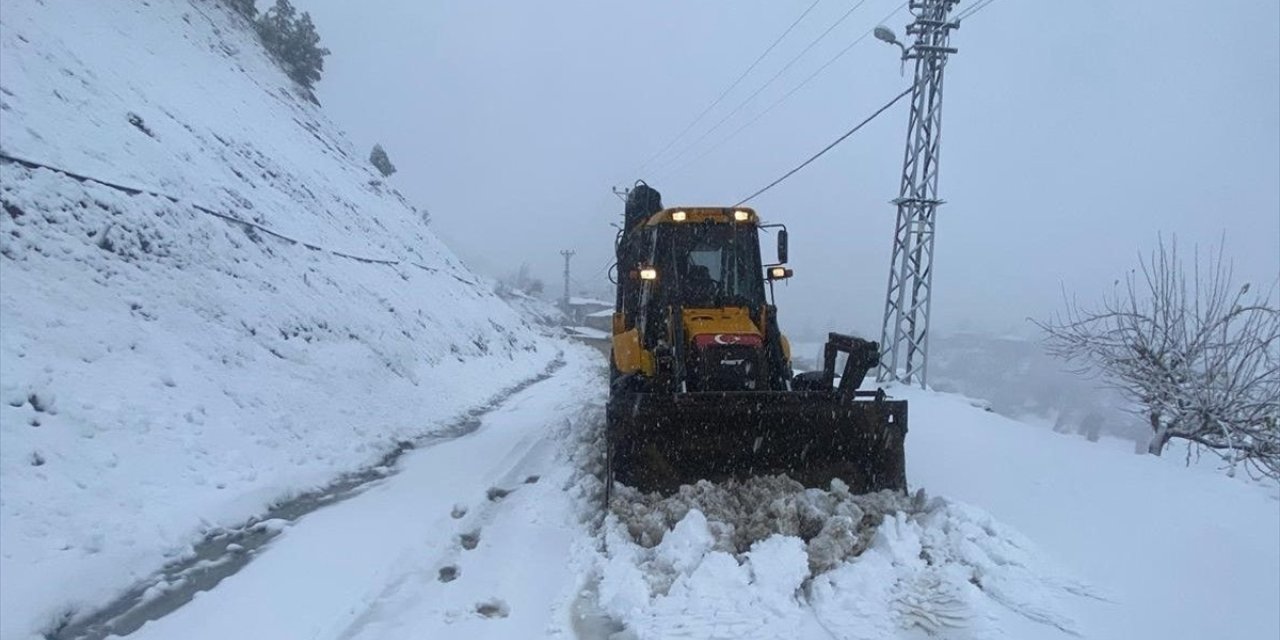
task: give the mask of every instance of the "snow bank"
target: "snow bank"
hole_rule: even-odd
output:
[[[0,637],[16,638],[50,628],[79,608],[96,605],[170,558],[185,553],[202,532],[241,522],[270,503],[324,483],[341,473],[374,463],[400,442],[446,426],[497,393],[543,371],[557,350],[469,271],[427,230],[423,216],[390,189],[270,61],[242,20],[213,0],[152,3],[54,1],[6,4],[0,20],[0,153],[60,169],[0,162],[0,528]],[[211,212],[246,220],[257,226],[230,223]]]
[[[1076,618],[1083,637],[1188,639],[1280,637],[1280,522],[1280,485],[1272,481],[1259,485],[1227,477],[1210,465],[1186,466],[1184,457],[1172,453],[1161,458],[1134,453],[1132,442],[1104,437],[1096,444],[976,409],[963,397],[894,386],[889,393],[909,400],[912,426],[907,441],[909,483],[966,503],[980,506],[995,518],[1021,532],[1055,560],[1090,582],[1104,600],[1081,600]]]
[[[601,606],[639,638],[740,636],[758,638],[787,638],[826,634],[840,638],[886,638],[913,631],[989,637],[999,628],[990,622],[1009,611],[1071,633],[1074,623],[1063,600],[1089,591],[1041,558],[1030,542],[978,510],[940,498],[926,500],[922,491],[911,497],[891,492],[854,496],[837,480],[829,490],[807,489],[786,477],[768,477],[716,485],[703,481],[665,499],[622,488],[604,525],[608,557],[603,563],[599,590]]]

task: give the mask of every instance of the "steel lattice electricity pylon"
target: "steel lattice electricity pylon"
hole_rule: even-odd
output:
[[[948,14],[958,0],[910,0],[910,9],[916,20],[907,27],[907,35],[915,37],[914,43],[903,51],[903,60],[915,59],[915,75],[899,197],[893,201],[897,206],[897,217],[881,337],[882,355],[878,379],[925,384],[928,359],[928,344],[936,210],[941,201],[938,197],[938,175],[944,69],[949,55],[957,50],[948,46],[950,33],[959,24],[948,21]],[[894,43],[891,32],[886,31],[876,36]]]

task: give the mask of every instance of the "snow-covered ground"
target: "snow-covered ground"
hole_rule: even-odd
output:
[[[963,397],[905,389],[914,421],[907,445],[913,486],[934,494],[851,496],[841,490],[804,490],[783,479],[760,479],[737,487],[701,485],[664,499],[623,490],[607,516],[602,509],[599,449],[603,372],[597,353],[572,346],[559,373],[513,396],[485,418],[476,433],[404,456],[399,471],[356,497],[289,525],[248,567],[171,615],[147,624],[133,638],[251,637],[361,639],[417,637],[569,637],[629,640],[656,638],[869,638],[1270,638],[1280,631],[1275,603],[1280,595],[1280,516],[1276,490],[1132,453],[1120,439],[1093,444],[985,412]]]
[[[1091,584],[1100,600],[1079,601],[1079,633],[1091,638],[1280,638],[1280,487],[1273,481],[1257,483],[1227,477],[1211,465],[1186,466],[1176,446],[1164,458],[1135,454],[1130,441],[1109,438],[1093,443],[976,410],[965,397],[895,388],[910,404],[912,432],[908,435],[908,474],[911,484],[980,507],[1034,541],[1043,552]]]
[[[102,606],[167,563],[189,554],[204,534],[261,517],[269,506],[379,462],[403,442],[417,442],[390,474],[286,525],[236,573],[132,635],[144,638],[362,639],[415,637],[750,638],[1280,638],[1280,488],[1133,453],[1131,443],[1105,438],[1094,444],[987,412],[968,398],[904,388],[890,390],[911,402],[907,453],[912,495],[849,496],[840,486],[807,491],[774,477],[735,486],[697,486],[665,499],[624,491],[607,514],[601,505],[600,445],[605,369],[597,351],[550,337],[497,297],[429,232],[421,215],[378,179],[325,118],[268,59],[242,21],[216,0],[8,2],[0,14],[0,152],[22,159],[0,165],[0,639],[33,639]],[[422,440],[493,404],[474,431],[443,441]]]

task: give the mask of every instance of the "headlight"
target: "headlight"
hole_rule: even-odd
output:
[[[645,267],[640,269],[639,273],[641,280],[656,280],[657,276],[657,272],[656,268],[650,267]]]
[[[743,222],[749,220],[750,216],[749,212],[742,210],[735,210],[734,215],[734,220],[738,222]]]
[[[671,220],[678,222],[684,222],[687,218],[687,213],[684,211],[676,211],[671,214]]]

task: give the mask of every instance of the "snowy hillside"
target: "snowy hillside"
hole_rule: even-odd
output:
[[[163,2],[50,0],[6,3],[0,15],[0,307],[0,550],[0,638],[50,629],[72,611],[100,602],[182,553],[207,530],[238,524],[280,498],[326,483],[339,474],[372,465],[401,443],[452,424],[502,391],[544,371],[557,351],[438,242],[419,213],[386,185],[265,54],[246,22],[213,0]]]

